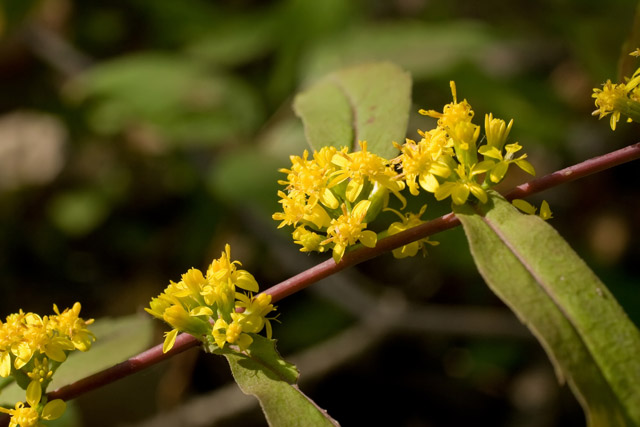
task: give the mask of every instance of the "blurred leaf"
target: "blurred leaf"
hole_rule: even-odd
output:
[[[265,212],[274,212],[278,207],[276,194],[278,187],[277,181],[284,175],[278,172],[278,168],[286,166],[281,164],[269,155],[253,148],[247,149],[243,148],[229,152],[217,159],[216,163],[212,166],[208,181],[210,189],[220,197],[234,205],[245,206],[249,204],[255,205],[265,208]]]
[[[304,128],[302,122],[291,114],[291,116],[277,122],[260,132],[258,143],[259,148],[266,153],[279,161],[279,167],[283,167],[290,163],[290,155],[302,155],[304,149],[308,149],[309,147],[305,139]]]
[[[638,66],[638,58],[628,55],[640,46],[640,2],[637,2],[632,26],[628,37],[623,44],[618,62],[618,82],[624,82],[625,77],[630,78],[635,70]]]
[[[102,223],[107,216],[110,210],[110,202],[101,194],[97,191],[88,189],[86,190],[70,191],[56,195],[51,201],[49,207],[49,215],[53,223],[60,229],[67,234],[73,236],[81,236],[90,232]]]
[[[187,54],[207,63],[223,66],[236,66],[266,55],[275,47],[274,32],[276,21],[273,14],[260,13],[252,15],[246,13],[237,17],[229,17],[226,21],[215,27],[207,34],[193,41],[186,49]]]
[[[284,361],[275,349],[275,341],[256,335],[252,335],[254,340],[248,355],[230,350],[215,350],[219,354],[223,354],[229,362],[234,378],[243,392],[254,396],[258,399],[270,426],[334,426],[339,425],[329,415],[300,391],[296,384],[299,375],[295,366]]]
[[[225,19],[229,14],[223,9],[219,8],[212,2],[205,0],[183,0],[179,2],[151,2],[144,0],[132,0],[127,2],[129,13],[135,15],[144,15],[144,21],[139,24],[149,32],[147,36],[151,38],[150,43],[156,46],[161,45],[177,46],[200,36]]]
[[[590,425],[624,426],[640,424],[640,334],[602,282],[594,274],[553,228],[536,216],[520,214],[511,204],[495,193],[491,193],[489,204],[472,207],[466,205],[453,207],[457,217],[461,220],[479,271],[489,286],[517,315],[531,330],[545,349],[554,365],[560,382],[566,378],[584,409]]]
[[[490,112],[495,116],[508,120],[514,118],[514,126],[510,135],[516,140],[521,138],[527,141],[535,141],[539,144],[554,148],[565,144],[570,134],[569,124],[572,119],[569,112],[548,83],[532,81],[526,77],[507,80],[489,78],[470,73],[456,77],[456,84],[459,97],[469,100],[479,118]],[[448,85],[442,84],[444,88],[448,91]]]
[[[89,328],[96,335],[96,341],[88,352],[73,351],[58,369],[54,375],[54,379],[47,389],[51,391],[76,381],[119,363],[145,350],[150,346],[153,336],[153,319],[149,316],[136,314],[117,318],[105,318],[96,320]],[[19,401],[25,401],[25,391],[21,389],[15,383],[3,390],[0,396],[1,401],[12,405]]]
[[[330,71],[359,63],[375,61],[390,61],[409,71],[415,79],[424,79],[438,75],[463,62],[483,63],[487,58],[489,48],[495,48],[495,39],[490,33],[490,27],[475,22],[454,21],[441,24],[410,22],[379,24],[359,26],[350,31],[325,39],[314,48],[309,51],[302,74],[303,82],[316,79]]]
[[[330,35],[348,26],[353,18],[358,16],[362,11],[358,9],[358,2],[339,0],[309,1],[304,0],[281,0],[276,8],[277,18],[277,25],[275,29],[277,40],[277,50],[275,54],[274,63],[269,73],[270,77],[267,87],[267,91],[271,99],[279,101],[290,94],[294,88],[297,80],[301,54],[305,52],[314,42]]]
[[[369,151],[386,158],[392,157],[398,152],[391,142],[404,142],[408,122],[411,91],[411,79],[408,73],[391,63],[376,63],[357,66],[332,73],[313,86],[296,96],[294,103],[294,111],[303,121],[307,140],[314,149],[319,150],[322,146],[348,147],[352,150],[359,150],[358,141],[367,141]]]
[[[41,0],[4,0],[0,5],[0,37],[7,35],[9,33],[18,27],[22,26],[25,20],[33,9]]]
[[[98,65],[80,78],[71,89],[71,94],[90,100],[89,113],[92,124],[98,132],[110,134],[120,132],[141,122],[149,124],[164,137],[175,143],[190,144],[210,144],[238,134],[245,135],[255,128],[262,118],[260,103],[252,89],[239,79],[220,73],[215,73],[190,58],[156,53],[146,53],[122,58]]]

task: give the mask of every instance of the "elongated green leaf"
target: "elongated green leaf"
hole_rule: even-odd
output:
[[[298,372],[294,365],[285,362],[277,352],[274,345],[275,341],[253,334],[254,341],[248,354],[225,350],[215,350],[214,353],[223,354],[229,362],[234,378],[244,393],[254,395],[259,401],[267,420],[271,426],[283,427],[296,426],[304,427],[327,426],[340,425],[299,390],[296,384],[298,377]]]
[[[536,216],[523,215],[500,196],[492,192],[488,203],[483,206],[461,206],[454,209],[464,228],[478,269],[489,286],[516,314],[530,329],[544,347],[554,365],[560,380],[566,379],[583,407],[590,425],[595,426],[640,425],[640,334],[605,286],[553,228]]]
[[[408,123],[411,91],[411,79],[408,73],[391,63],[383,62],[357,66],[332,73],[305,91],[296,96],[293,107],[295,112],[303,121],[308,142],[316,151],[325,146],[346,147],[359,150],[358,141],[367,141],[369,151],[386,158],[392,158],[397,151],[392,144],[393,141],[403,143]]]

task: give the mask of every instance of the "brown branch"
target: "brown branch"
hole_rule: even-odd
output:
[[[166,353],[162,352],[162,344],[153,347],[120,363],[51,392],[47,395],[49,400],[56,399],[70,400],[92,390],[120,379],[140,371],[150,366],[160,362],[174,355],[185,351],[198,345],[200,342],[190,335],[183,333],[177,336],[175,344],[171,350]]]
[[[339,264],[335,263],[332,258],[294,276],[268,289],[264,293],[271,295],[274,302],[301,290],[322,279],[346,268],[375,257],[416,240],[424,238],[461,224],[452,212],[443,216],[424,223],[419,226],[380,240],[374,248],[363,248],[347,253]],[[168,353],[163,354],[161,344],[114,366],[49,393],[47,398],[68,400],[99,387],[105,385],[157,363],[173,355],[194,347],[200,343],[197,339],[182,332],[177,338],[174,347]],[[640,142],[624,148],[583,162],[520,185],[505,195],[506,199],[522,198],[539,192],[604,170],[640,158]]]

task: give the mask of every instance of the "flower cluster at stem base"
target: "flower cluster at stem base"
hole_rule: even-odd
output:
[[[41,425],[40,421],[46,421],[56,419],[62,415],[66,407],[65,403],[59,399],[47,402],[43,395],[58,367],[66,360],[69,353],[75,350],[88,351],[96,337],[89,331],[88,326],[93,323],[93,319],[85,320],[79,317],[81,307],[80,303],[75,303],[73,307],[60,312],[57,306],[53,306],[55,315],[41,316],[35,313],[19,311],[6,317],[6,322],[0,321],[0,377],[13,377],[21,388],[25,389],[27,406],[22,402],[17,402],[14,409],[0,408],[0,412],[11,415],[10,426],[20,426],[25,427]]]
[[[184,274],[179,282],[171,282],[164,292],[150,301],[150,308],[144,308],[151,315],[168,323],[173,329],[166,334],[163,349],[165,353],[172,348],[179,332],[189,333],[206,344],[216,346],[221,349],[227,344],[233,345],[242,350],[248,349],[254,339],[250,335],[259,333],[262,329],[266,329],[267,338],[271,338],[272,332],[270,321],[266,316],[275,309],[271,302],[271,296],[266,294],[251,295],[259,290],[258,283],[250,273],[236,267],[242,264],[238,261],[230,261],[230,246],[226,245],[225,249],[220,258],[213,260],[204,275],[199,269],[192,268]],[[238,288],[250,293],[237,292]]]

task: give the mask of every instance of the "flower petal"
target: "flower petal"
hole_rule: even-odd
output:
[[[53,420],[61,417],[66,409],[66,403],[61,399],[56,399],[47,403],[43,409],[42,413],[41,418],[45,420]]]
[[[165,340],[163,344],[163,353],[165,353],[169,351],[174,346],[176,338],[178,333],[178,329],[174,329],[172,330],[166,334],[166,336]]]
[[[374,232],[370,230],[366,230],[364,231],[363,231],[359,239],[360,242],[365,246],[371,248],[375,247],[377,240],[377,234]]]

